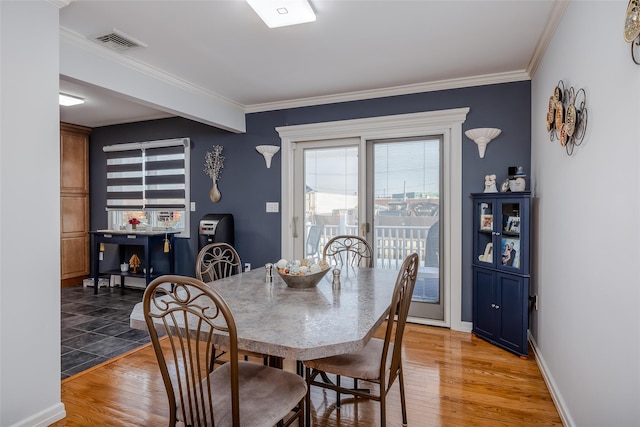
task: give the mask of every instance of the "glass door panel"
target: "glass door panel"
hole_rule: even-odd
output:
[[[520,219],[521,206],[517,200],[512,202],[501,202],[500,207],[501,216],[500,245],[501,254],[500,261],[501,267],[510,270],[521,270],[520,259],[521,248],[520,245],[521,241],[520,236]]]
[[[294,246],[294,252],[298,258],[322,258],[324,246],[332,237],[342,234],[358,234],[359,205],[358,201],[359,171],[358,140],[319,141],[299,143],[296,149],[296,165],[302,165],[295,172],[295,194],[299,196],[300,203],[296,203],[296,208],[303,207],[298,216],[302,219],[302,243]]]
[[[477,264],[487,266],[487,264],[494,265],[496,259],[494,255],[495,250],[493,240],[495,234],[494,223],[494,205],[492,201],[484,200],[476,203],[475,210],[475,220],[477,223],[474,228],[478,232],[475,240],[476,244],[474,251],[474,263]]]
[[[369,176],[369,195],[367,199],[371,205],[367,212],[373,227],[371,234],[372,246],[376,255],[376,267],[398,269],[408,255],[416,251],[420,257],[420,268],[413,295],[410,315],[440,320],[444,319],[442,283],[440,273],[441,259],[439,224],[441,181],[440,163],[441,137],[427,137],[396,140],[371,141],[369,146],[371,154],[372,166]]]

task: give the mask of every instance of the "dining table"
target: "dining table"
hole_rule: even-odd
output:
[[[358,351],[364,347],[387,317],[397,275],[395,270],[346,266],[341,268],[339,286],[333,285],[333,274],[329,271],[314,288],[289,288],[279,274],[273,274],[272,279],[268,279],[264,267],[206,283],[218,292],[228,304],[237,327],[238,349],[269,355],[271,366],[282,367],[282,359],[302,361]],[[130,316],[130,326],[135,329],[147,330],[141,301],[134,308]]]

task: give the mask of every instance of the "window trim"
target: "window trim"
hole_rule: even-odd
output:
[[[443,179],[442,188],[446,195],[445,206],[441,206],[441,213],[443,240],[443,263],[441,272],[444,279],[450,283],[444,285],[445,293],[444,322],[435,324],[461,331],[471,331],[471,323],[462,321],[462,240],[460,223],[462,225],[462,126],[470,109],[467,107],[454,109],[374,117],[339,121],[277,127],[281,140],[282,177],[281,182],[282,205],[281,226],[281,255],[285,258],[292,256],[293,248],[294,206],[290,196],[293,192],[294,153],[296,142],[353,137],[359,137],[364,145],[367,140],[397,138],[438,134],[443,134]]]

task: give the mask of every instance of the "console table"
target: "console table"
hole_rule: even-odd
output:
[[[98,293],[98,279],[101,274],[119,275],[122,293],[124,290],[124,282],[126,277],[144,277],[147,285],[154,278],[163,274],[174,274],[174,236],[177,232],[153,231],[136,231],[114,230],[98,230],[89,232],[92,237],[94,253],[93,264],[94,295]],[[130,271],[122,272],[119,265],[117,269],[113,270],[100,271],[100,246],[103,244],[111,244],[119,246],[120,264],[129,261],[125,257],[125,250],[126,246],[140,246],[144,248],[143,256],[141,258],[140,272],[134,273]],[[152,247],[164,248],[165,239],[169,240],[169,252],[164,254],[169,257],[169,272],[151,272],[152,260]]]

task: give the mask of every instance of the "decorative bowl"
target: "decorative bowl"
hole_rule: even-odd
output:
[[[302,275],[292,275],[284,273],[281,273],[281,271],[276,269],[277,272],[287,285],[287,287],[304,289],[305,288],[312,288],[317,286],[320,281],[332,268],[328,268],[319,272],[310,274]]]

